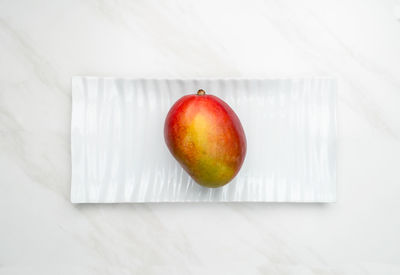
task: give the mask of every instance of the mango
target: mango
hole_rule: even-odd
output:
[[[200,89],[196,94],[186,95],[179,99],[170,109],[165,120],[164,129],[164,136],[166,144],[170,152],[188,174],[192,177],[194,181],[203,186],[212,188],[221,187],[228,183],[236,176],[240,169],[245,158],[247,145],[244,130],[238,117],[228,104],[216,96],[206,94],[204,90]]]

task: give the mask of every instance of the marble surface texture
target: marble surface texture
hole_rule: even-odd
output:
[[[55,0],[22,1],[0,0],[0,274],[291,274],[296,275],[327,274],[400,274],[400,31],[399,2],[388,0],[319,1],[313,0],[183,1],[76,0],[66,1]],[[245,203],[74,205],[70,203],[71,166],[70,161],[71,75],[190,78],[199,77],[255,77],[331,75],[338,78],[338,123],[337,202],[333,204],[291,204]]]

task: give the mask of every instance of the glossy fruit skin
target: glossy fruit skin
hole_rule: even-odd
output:
[[[181,165],[197,183],[204,186],[213,188],[223,186],[232,180],[239,171],[245,158],[246,152],[246,137],[239,119],[232,109],[223,101],[215,96],[201,93],[199,94],[188,95],[181,98],[172,106],[166,118],[164,128],[164,135],[165,141],[170,151],[175,158]]]

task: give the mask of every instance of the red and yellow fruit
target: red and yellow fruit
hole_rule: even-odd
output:
[[[240,121],[232,109],[223,101],[217,97],[212,95],[207,95],[203,90],[199,90],[196,94],[184,96],[173,105],[168,114],[165,121],[164,132],[165,141],[170,151],[175,158],[198,184],[208,187],[219,187],[224,185],[231,181],[239,171],[245,158],[246,150],[246,138]]]

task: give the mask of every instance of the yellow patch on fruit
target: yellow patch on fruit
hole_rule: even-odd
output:
[[[208,133],[210,126],[203,114],[199,114],[197,115],[196,115],[189,127],[188,130],[189,133],[193,142],[198,149],[205,150],[207,147],[208,143],[208,139],[209,133]]]
[[[216,187],[224,179],[233,177],[235,170],[224,163],[219,155],[218,148],[218,143],[213,140],[212,134],[215,132],[205,116],[201,114],[197,114],[187,128],[186,134],[183,139],[185,160],[187,159],[186,165],[192,167],[192,170],[191,174],[197,178],[199,182],[210,187]]]

